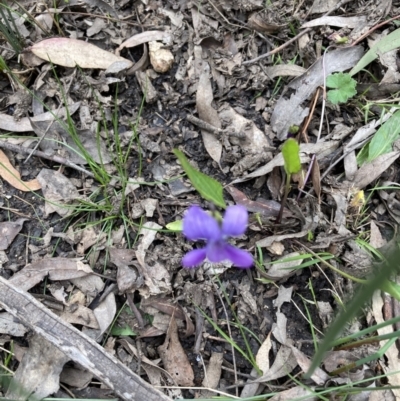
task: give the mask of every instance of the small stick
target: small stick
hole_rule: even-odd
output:
[[[188,115],[186,118],[188,121],[202,129],[207,131],[213,134],[219,139],[224,135],[229,134],[227,135],[235,136],[242,139],[246,136],[244,135],[246,134],[233,131],[229,131],[222,129],[216,127],[198,118],[191,115]]]
[[[24,148],[20,146],[14,145],[4,141],[0,141],[0,148],[9,150],[18,153],[24,154],[28,154],[28,155],[32,152],[32,155],[46,159],[58,163],[62,164],[79,171],[85,174],[90,177],[94,178],[94,174],[91,172],[68,160],[62,157],[55,155],[49,155],[44,152],[37,150],[33,152],[31,149]]]

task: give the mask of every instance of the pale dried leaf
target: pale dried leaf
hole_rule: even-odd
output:
[[[301,28],[308,28],[327,25],[328,26],[342,27],[346,27],[351,29],[359,27],[367,22],[367,17],[363,15],[358,16],[347,17],[335,16],[324,16],[307,22],[302,25]]]
[[[105,300],[98,305],[93,311],[99,325],[100,329],[96,333],[99,338],[106,330],[107,330],[114,320],[117,309],[116,304],[115,297],[114,293],[110,293],[105,299]]]
[[[41,189],[41,185],[37,179],[25,182],[21,180],[21,177],[18,171],[13,167],[5,153],[0,149],[0,176],[11,185],[15,188],[24,192],[31,191],[35,191]]]
[[[386,243],[376,223],[372,220],[371,219],[370,226],[371,226],[370,233],[370,239],[369,243],[373,248],[378,249],[384,246]]]
[[[200,119],[218,128],[221,128],[221,123],[217,111],[212,106],[213,96],[213,92],[208,72],[206,68],[200,75],[196,97],[196,106]],[[204,145],[211,158],[219,164],[222,152],[222,144],[214,135],[202,129],[202,134]]]
[[[278,280],[289,277],[292,273],[296,271],[296,267],[301,264],[303,260],[301,259],[286,262],[278,263],[278,261],[287,259],[296,256],[301,255],[297,252],[293,252],[284,256],[276,261],[270,266],[267,272],[268,277],[269,277],[273,280]]]
[[[141,272],[145,279],[146,288],[143,287],[139,289],[140,293],[147,299],[149,296],[172,291],[170,279],[170,274],[164,266],[157,262],[152,266],[148,266],[145,261],[146,251],[154,240],[157,233],[157,230],[163,227],[154,222],[146,222],[142,227],[140,233],[143,237],[135,253],[137,259],[141,268]]]
[[[293,64],[280,64],[278,65],[269,67],[265,67],[265,70],[269,78],[272,79],[283,76],[294,76],[296,77],[301,75],[305,73],[306,69],[303,67]]]
[[[281,307],[285,302],[289,303],[291,302],[293,291],[293,286],[288,287],[280,286],[278,292],[278,296],[274,301],[273,303],[279,312]]]
[[[61,216],[65,217],[71,214],[75,210],[67,205],[80,197],[79,193],[71,181],[62,174],[60,172],[48,169],[42,169],[37,178],[42,187],[43,195],[46,201],[45,206],[45,211],[46,215],[56,212]]]
[[[359,189],[363,189],[372,182],[376,179],[393,164],[400,155],[400,151],[393,151],[393,152],[382,154],[372,161],[361,166],[357,172],[352,182],[347,183],[348,188],[355,187]]]
[[[221,352],[212,352],[206,369],[205,376],[202,383],[202,386],[207,388],[216,389],[218,386],[221,376],[222,369],[222,365],[224,358],[224,354]],[[216,394],[210,391],[204,390],[201,393],[201,398],[207,398],[211,397]]]
[[[59,387],[59,377],[63,367],[69,358],[55,346],[39,335],[34,335],[29,340],[29,348],[25,353],[15,373],[11,384],[6,394],[6,398],[14,400],[25,399],[28,395],[37,399],[42,399],[58,391]]]
[[[260,383],[256,383],[249,379],[248,379],[246,384],[244,386],[240,395],[241,398],[246,398],[255,396],[256,394],[260,394],[259,392],[260,390],[260,386],[263,389],[264,385]],[[257,377],[259,376],[258,372],[254,367],[250,373],[251,377]]]
[[[99,329],[99,325],[95,316],[92,310],[82,305],[76,303],[72,303],[65,307],[63,312],[59,316],[65,321],[72,324],[78,324],[87,327],[95,329]]]
[[[290,347],[282,344],[277,354],[276,358],[273,364],[269,370],[261,377],[255,380],[258,382],[268,382],[279,378],[284,377],[291,373],[293,369],[297,366],[297,362],[292,351]]]
[[[170,43],[172,38],[170,33],[163,31],[146,31],[135,35],[131,37],[122,43],[116,50],[116,54],[120,54],[121,51],[125,48],[129,48],[137,46],[148,42],[155,41],[162,41],[167,44]]]
[[[256,358],[256,362],[258,367],[263,373],[267,372],[270,366],[269,359],[269,353],[271,349],[272,345],[271,340],[271,332],[270,332],[262,344],[257,353]]]
[[[6,221],[0,223],[0,251],[6,250],[21,230],[23,226],[23,223],[28,219],[21,218],[13,222]]]
[[[276,324],[275,322],[272,329],[272,333],[276,340],[284,346],[287,342],[287,320],[286,316],[282,313],[277,311],[276,316]]]
[[[298,364],[303,371],[304,373],[308,371],[310,366],[311,366],[311,360],[302,352],[293,346],[291,346],[293,352]],[[314,371],[311,377],[312,380],[317,384],[321,386],[323,386],[330,378],[331,377],[320,368],[318,366]]]
[[[178,329],[174,318],[171,318],[170,324],[164,344],[158,347],[159,352],[165,368],[172,376],[178,385],[188,387],[193,386],[194,375],[193,370],[186,354],[179,340],[178,333]]]
[[[80,277],[93,273],[92,269],[87,265],[82,263],[80,259],[68,258],[50,258],[46,259],[43,259],[27,265],[18,272],[13,275],[9,280],[12,284],[21,289],[27,291],[41,281],[44,277],[49,276],[49,279],[53,281],[74,279]]]
[[[50,39],[46,39],[33,45],[30,49],[36,56],[41,58],[54,64],[72,68],[78,66],[82,68],[107,69],[109,66],[118,61],[125,62],[127,70],[134,64],[130,61],[119,56],[115,55],[87,42],[75,39],[67,38],[52,38]]]

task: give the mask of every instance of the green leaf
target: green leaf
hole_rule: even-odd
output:
[[[327,97],[330,102],[334,104],[343,103],[347,103],[348,99],[354,96],[357,92],[355,89],[357,83],[349,74],[340,72],[331,75],[327,77],[326,81],[326,85],[328,88],[332,88],[335,90],[329,90],[327,93]]]
[[[203,173],[199,171],[192,167],[187,159],[183,153],[177,149],[174,149],[174,153],[179,160],[182,166],[193,186],[199,193],[204,199],[212,202],[216,205],[222,208],[226,208],[226,204],[223,197],[223,187],[219,182]]]
[[[391,33],[383,38],[377,43],[371,47],[371,48],[359,61],[355,67],[348,73],[352,76],[364,68],[374,60],[377,58],[379,53],[385,53],[400,47],[400,29],[397,29]]]
[[[132,330],[128,325],[123,326],[125,327],[113,327],[111,331],[111,335],[116,336],[135,336],[138,334]]]
[[[183,231],[183,222],[182,220],[178,220],[167,224],[166,227],[168,230],[176,232],[180,232]]]
[[[367,162],[373,161],[379,156],[383,154],[391,152],[393,143],[399,138],[400,134],[400,111],[397,111],[379,128],[372,139],[369,144],[369,149]]]
[[[284,160],[284,167],[287,174],[289,175],[297,173],[301,170],[301,165],[299,153],[299,146],[297,141],[293,138],[289,138],[284,144],[282,148],[282,153]]]

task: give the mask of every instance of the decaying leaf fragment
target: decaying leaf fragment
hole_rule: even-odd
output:
[[[1,222],[0,225],[0,251],[6,250],[21,230],[23,226],[24,221],[28,220],[27,219],[21,218],[13,222]]]
[[[37,179],[32,180],[27,182],[22,181],[19,172],[13,167],[8,158],[2,150],[0,150],[0,176],[11,185],[15,188],[19,190],[27,192],[28,191],[35,191],[41,189],[41,185]]]
[[[21,362],[14,376],[6,395],[7,399],[17,400],[26,399],[27,395],[32,396],[37,399],[42,399],[56,392],[59,388],[59,377],[64,364],[70,359],[66,355],[55,346],[42,337],[36,334],[29,341],[29,348],[25,353]]]
[[[213,93],[208,71],[204,71],[200,76],[196,97],[196,105],[200,118],[201,119],[217,128],[221,128],[221,123],[217,111],[213,108],[211,104],[213,100]],[[204,144],[207,151],[214,161],[215,160],[219,164],[222,152],[222,144],[214,135],[202,129],[202,135]]]
[[[79,259],[67,258],[50,258],[37,261],[31,264],[26,265],[22,270],[13,275],[9,281],[14,285],[19,288],[27,291],[41,281],[44,277],[49,276],[50,280],[56,281],[57,280],[67,280],[85,276],[90,274],[93,272],[91,268]]]
[[[158,347],[158,350],[163,361],[164,367],[171,375],[178,385],[188,387],[193,386],[194,374],[187,356],[179,340],[178,334],[178,330],[175,319],[172,317],[164,344]]]

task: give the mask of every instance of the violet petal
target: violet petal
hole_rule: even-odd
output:
[[[238,205],[233,206],[229,206],[226,210],[224,216],[222,227],[222,231],[223,235],[228,236],[239,236],[243,235],[247,228],[248,220],[248,214],[247,210],[244,206]]]
[[[183,266],[187,268],[191,268],[196,266],[203,262],[206,257],[206,251],[205,247],[200,249],[196,249],[189,252],[183,257],[182,262]]]
[[[215,263],[219,263],[228,258],[225,249],[227,245],[225,242],[221,241],[217,241],[215,242],[209,242],[206,247],[207,251],[207,258],[210,262]]]
[[[250,268],[253,264],[254,263],[253,258],[249,252],[240,249],[234,246],[227,244],[226,244],[224,249],[226,257],[237,267],[242,268]]]
[[[198,206],[191,206],[186,213],[183,220],[183,234],[190,240],[196,240],[203,239],[208,241],[213,240],[219,239],[221,235],[221,231],[217,221]]]

